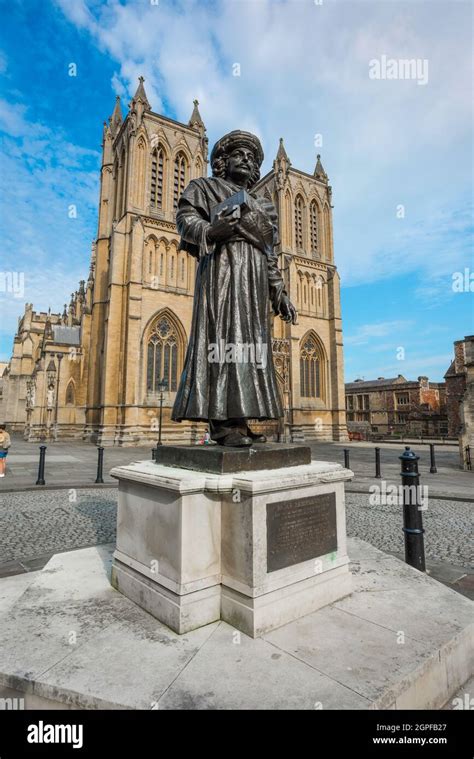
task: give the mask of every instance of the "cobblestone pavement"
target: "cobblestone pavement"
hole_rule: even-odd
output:
[[[428,508],[422,512],[423,524],[425,531],[425,557],[433,562],[442,562],[472,569],[473,561],[474,505],[469,502],[440,500],[431,497],[428,502]],[[346,501],[347,534],[365,540],[381,550],[398,554],[404,554],[403,520],[402,505],[370,505],[368,494],[347,493]]]
[[[76,548],[115,541],[116,529],[116,508],[117,490],[112,488],[97,490],[56,490],[39,492],[5,493],[0,501],[0,569],[8,570],[10,564],[13,571],[19,561],[25,562],[25,569],[38,568],[30,565],[28,560],[50,555]]]
[[[37,492],[5,493],[0,504],[0,570],[8,570],[10,564],[13,575],[17,563],[22,562],[24,566],[22,570],[40,568],[41,561],[35,566],[31,560],[76,548],[115,541],[117,489],[57,490]],[[474,507],[472,503],[431,498],[427,510],[423,512],[426,558],[433,562],[443,562],[468,569],[472,564],[473,547],[472,543]],[[369,504],[369,496],[365,494],[346,493],[347,534],[362,538],[384,551],[403,555],[402,510],[400,506],[374,506]]]

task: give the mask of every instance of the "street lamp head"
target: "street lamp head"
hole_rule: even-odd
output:
[[[158,389],[160,393],[166,392],[168,389],[168,380],[163,377],[158,383]]]

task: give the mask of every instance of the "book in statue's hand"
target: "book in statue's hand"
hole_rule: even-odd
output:
[[[214,221],[218,213],[224,211],[228,214],[236,205],[235,214],[237,218],[241,218],[244,214],[250,210],[251,202],[248,193],[243,189],[211,208],[210,217],[211,223]]]

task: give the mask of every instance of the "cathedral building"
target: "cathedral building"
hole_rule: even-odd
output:
[[[156,442],[162,379],[168,387],[163,395],[163,441],[190,442],[205,430],[205,424],[173,423],[170,417],[183,364],[191,322],[196,260],[180,249],[175,217],[178,199],[191,179],[208,175],[208,139],[196,100],[188,125],[152,112],[141,78],[124,120],[119,97],[108,123],[104,124],[97,238],[92,247],[90,271],[61,314],[36,312],[28,302],[14,338],[13,355],[3,375],[0,415],[10,430],[22,430],[27,440],[84,439],[103,445],[135,445]],[[288,293],[299,313],[297,325],[290,325],[277,318],[273,320],[274,361],[285,415],[283,420],[254,425],[279,440],[346,440],[346,430],[339,278],[334,262],[330,186],[319,156],[313,174],[293,168],[281,140],[272,168],[252,190],[272,200],[279,214],[280,235],[279,260]]]

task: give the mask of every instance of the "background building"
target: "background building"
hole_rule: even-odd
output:
[[[208,140],[197,102],[187,125],[152,112],[142,78],[123,121],[119,97],[108,123],[104,125],[97,239],[93,246],[88,279],[81,282],[61,314],[38,313],[27,303],[14,338],[13,354],[5,373],[0,414],[11,429],[23,430],[28,440],[63,437],[83,438],[105,445],[133,445],[157,439],[158,382],[165,377],[169,390],[164,401],[164,440],[192,440],[203,425],[170,422],[170,414],[183,364],[191,322],[196,260],[180,250],[175,218],[178,199],[190,179],[208,175]],[[294,439],[346,439],[339,278],[334,262],[332,229],[331,188],[319,157],[312,175],[292,167],[281,140],[271,171],[261,179],[254,191],[273,200],[280,216],[280,263],[287,289],[300,314],[297,325],[288,325],[278,318],[274,320],[274,358],[285,415],[281,423],[268,423],[265,431]]]
[[[402,374],[397,377],[388,379],[381,377],[376,380],[358,380],[345,384],[347,423],[349,434],[360,434],[365,437],[375,434],[386,436],[392,435],[403,436],[447,436],[448,432],[445,395],[446,391],[444,383],[430,383],[427,377],[420,376],[417,381],[409,381]]]

